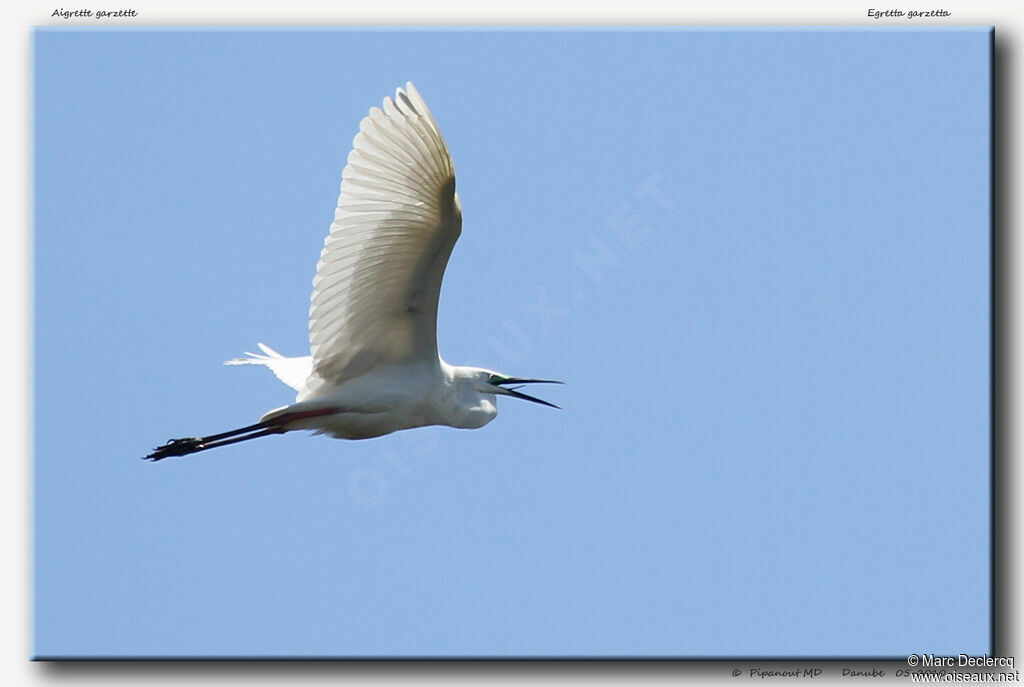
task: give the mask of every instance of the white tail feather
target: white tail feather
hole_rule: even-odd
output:
[[[264,355],[248,352],[244,352],[247,357],[228,360],[223,364],[230,365],[262,365],[268,367],[273,374],[284,383],[301,394],[305,389],[307,380],[312,370],[312,360],[311,356],[295,357],[285,357],[262,343],[257,343]]]

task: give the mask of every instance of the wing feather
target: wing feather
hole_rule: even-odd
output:
[[[305,385],[309,397],[323,387],[359,375],[380,364],[437,359],[436,318],[441,281],[450,253],[461,231],[461,213],[455,189],[454,166],[434,118],[413,85],[409,83],[362,119],[344,170],[337,210],[318,263],[310,309],[310,336],[312,367]]]

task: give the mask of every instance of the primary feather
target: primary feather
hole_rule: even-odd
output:
[[[436,320],[441,280],[450,254],[461,230],[461,214],[455,190],[454,166],[434,119],[412,83],[400,90],[362,120],[344,171],[338,207],[318,265],[310,311],[309,334],[313,363],[307,387],[313,392],[325,382],[333,384],[359,375],[380,364],[437,359]]]
[[[311,301],[309,324],[310,356],[287,358],[260,343],[261,354],[249,353],[226,364],[263,365],[298,393],[296,403],[266,412],[257,423],[212,435],[169,440],[146,457],[155,461],[295,430],[309,430],[345,439],[364,439],[431,424],[470,429],[483,427],[497,416],[496,396],[510,396],[552,407],[558,406],[519,391],[520,385],[552,380],[513,377],[482,368],[449,365],[438,355],[436,333],[438,302],[444,270],[461,229],[461,214],[451,157],[431,113],[411,82],[363,119],[344,170],[337,209],[318,264]]]
[[[379,365],[437,360],[436,317],[443,273],[461,229],[461,209],[455,189],[454,165],[436,122],[411,81],[363,118],[345,167],[335,217],[323,247],[313,283],[309,321],[310,356],[287,359],[259,344],[265,354],[232,360],[229,364],[265,364],[278,378],[297,391],[299,402],[316,395],[319,390],[359,376]]]

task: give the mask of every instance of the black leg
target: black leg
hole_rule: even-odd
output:
[[[234,440],[239,441],[249,438],[256,438],[255,434],[248,434],[268,428],[268,423],[258,423],[249,426],[205,437],[193,437],[171,440],[156,449],[144,458],[155,462],[167,457],[182,456],[233,442],[222,442],[223,439],[240,435],[246,435]],[[261,432],[260,436],[265,436]]]
[[[144,458],[154,462],[170,457],[182,456],[243,441],[286,432],[286,425],[293,421],[339,413],[341,409],[333,407],[282,414],[267,421],[204,437],[191,437],[171,440],[156,449]]]

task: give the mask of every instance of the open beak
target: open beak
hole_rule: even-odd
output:
[[[495,385],[501,394],[529,401],[557,409],[561,409],[559,406],[535,397],[522,393],[517,390],[522,385],[536,383],[544,383],[563,384],[563,382],[555,380],[520,378],[508,378]],[[506,388],[502,385],[514,384],[518,386]]]

